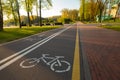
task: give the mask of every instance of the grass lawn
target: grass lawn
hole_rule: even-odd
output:
[[[0,32],[0,43],[2,43],[10,41],[21,38],[32,35],[38,33],[49,30],[59,28],[59,26],[45,26],[41,27],[23,27],[22,29],[18,28],[4,28],[4,31]]]
[[[104,28],[110,29],[118,31],[120,31],[120,25],[113,25],[109,26],[105,25],[107,26],[101,26]]]

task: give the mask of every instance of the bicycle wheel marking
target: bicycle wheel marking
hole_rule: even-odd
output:
[[[54,67],[57,63],[57,62],[52,63],[51,66],[51,70],[56,72],[59,73],[65,72],[69,71],[71,67],[70,65],[71,64],[66,61],[62,61],[61,59],[61,63],[66,63],[64,64],[68,65],[66,69],[60,70],[55,70]],[[58,66],[59,68],[59,65]]]
[[[21,62],[20,65],[22,68],[31,68],[37,65],[37,63],[38,63],[40,62],[36,59],[38,58],[29,58],[31,59],[27,59]],[[28,65],[23,64],[26,62],[28,62]]]
[[[42,57],[38,58],[31,58],[24,60],[20,63],[20,67],[23,68],[31,68],[36,66],[41,60],[47,65],[50,66],[50,69],[55,72],[60,73],[66,72],[70,70],[71,68],[71,67],[70,63],[64,60],[60,60],[60,58],[65,58],[62,56],[56,56],[53,58],[54,57],[49,57],[47,56],[46,58],[46,55],[50,55],[48,54],[42,54]],[[51,60],[49,61],[45,61],[45,59],[49,59]],[[52,61],[51,59],[52,58]],[[48,64],[49,62],[49,65]]]

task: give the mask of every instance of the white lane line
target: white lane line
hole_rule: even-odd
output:
[[[3,65],[0,66],[0,70],[1,70],[7,67],[8,66],[16,61],[19,59],[23,57],[32,51],[35,50],[37,48],[47,42],[53,38],[57,36],[66,30],[69,29],[70,27],[68,27],[56,33],[54,33],[54,34],[44,39],[44,41],[42,41],[42,42],[40,41],[41,43],[37,45],[36,45],[35,46],[27,50],[28,51],[24,50],[24,51],[21,51],[22,54],[20,54],[20,52],[19,53],[17,53],[17,55],[15,54],[10,56],[10,58],[9,57],[4,60],[2,60],[2,62],[9,60],[10,58],[13,58],[13,59],[11,59],[11,60],[5,63]],[[13,56],[17,56],[17,57],[13,58]],[[24,51],[26,51],[25,53]],[[22,52],[24,52],[23,54]],[[37,42],[38,43],[38,42]],[[20,55],[19,55],[20,54]],[[17,55],[18,55],[18,56]],[[11,57],[12,56],[12,57]]]
[[[14,57],[30,49],[35,46],[48,39],[57,33],[61,32],[62,30],[58,32],[57,32],[46,38],[40,41],[39,41],[32,45],[16,53],[2,60],[0,60],[0,64],[1,64]],[[63,28],[63,30],[64,30],[64,29]]]
[[[42,42],[51,37],[52,35],[48,37],[32,45],[16,53],[0,61],[0,65],[1,64],[14,57],[26,51],[27,50],[28,50]]]

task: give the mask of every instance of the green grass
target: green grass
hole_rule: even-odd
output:
[[[114,21],[113,19],[109,20],[105,20],[101,22],[104,23],[116,23],[120,23],[120,18],[118,19],[116,19],[115,22]],[[100,22],[92,21],[81,21],[85,24],[95,23],[99,23]]]
[[[104,28],[111,29],[116,31],[120,31],[120,25],[113,25],[109,26],[105,25],[107,26],[101,26]]]
[[[18,28],[5,28],[4,31],[0,32],[0,43],[2,43],[14,40],[25,37],[38,33],[49,30],[59,28],[58,26],[53,26],[55,27],[51,26],[45,26],[41,27],[23,27],[22,29]]]
[[[107,20],[101,21],[104,23],[120,23],[120,19],[116,19],[115,22],[113,21],[115,20]]]

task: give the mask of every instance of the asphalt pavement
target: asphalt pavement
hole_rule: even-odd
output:
[[[0,80],[120,80],[120,32],[102,28],[98,27],[97,28],[97,24],[84,24],[80,22],[70,25],[66,25],[58,29],[56,29],[44,32],[37,34],[21,39],[7,43],[3,44],[0,44]]]
[[[76,24],[72,24],[74,25],[67,25],[63,27],[58,29],[52,30],[34,35],[29,37],[14,41],[6,44],[2,44],[0,47],[0,80],[71,80],[72,76],[72,69],[74,53],[75,46],[76,32]]]

